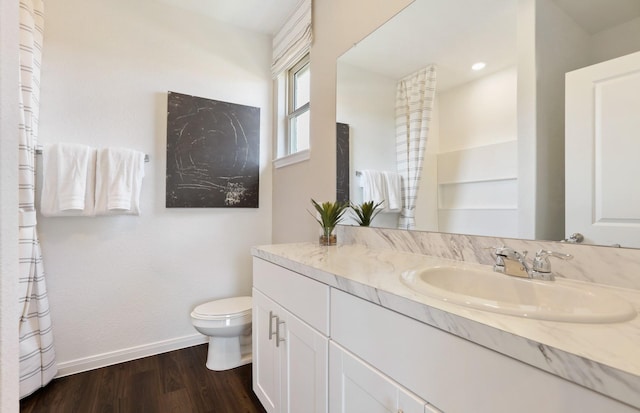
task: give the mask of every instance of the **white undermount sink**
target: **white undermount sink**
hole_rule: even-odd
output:
[[[418,271],[408,271],[402,274],[401,279],[404,284],[418,293],[453,303],[487,311],[535,319],[557,321],[587,323],[606,323],[623,322],[633,319],[637,313],[632,305],[617,295],[586,283],[578,283],[565,280],[543,281],[519,278],[486,270],[448,266],[441,266]]]

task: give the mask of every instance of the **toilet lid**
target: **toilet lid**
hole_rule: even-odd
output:
[[[235,297],[212,301],[197,306],[193,311],[193,314],[204,317],[224,317],[237,315],[241,315],[252,310],[252,298],[248,295],[243,297]]]

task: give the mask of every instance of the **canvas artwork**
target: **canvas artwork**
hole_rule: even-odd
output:
[[[259,204],[259,142],[260,108],[241,105],[177,93],[168,92],[166,197],[166,207],[198,208],[209,207],[257,208]]]
[[[337,178],[336,183],[336,199],[338,202],[349,203],[350,186],[350,175],[349,124],[337,123],[337,141],[336,145],[337,167],[336,174]]]

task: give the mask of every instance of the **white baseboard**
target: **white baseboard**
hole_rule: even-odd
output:
[[[56,378],[62,377],[82,372],[112,365],[136,359],[193,346],[208,342],[208,337],[200,334],[193,335],[176,338],[110,352],[64,362],[58,363],[58,372]]]

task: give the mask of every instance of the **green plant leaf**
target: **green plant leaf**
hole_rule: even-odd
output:
[[[383,210],[378,208],[383,204],[384,200],[374,205],[374,201],[368,201],[360,204],[351,204],[351,208],[356,215],[355,219],[359,224],[361,226],[369,226],[375,217]]]
[[[331,233],[335,227],[342,219],[345,212],[349,205],[347,203],[333,202],[326,201],[321,204],[312,199],[311,202],[317,212],[320,218],[314,217],[326,233]]]

